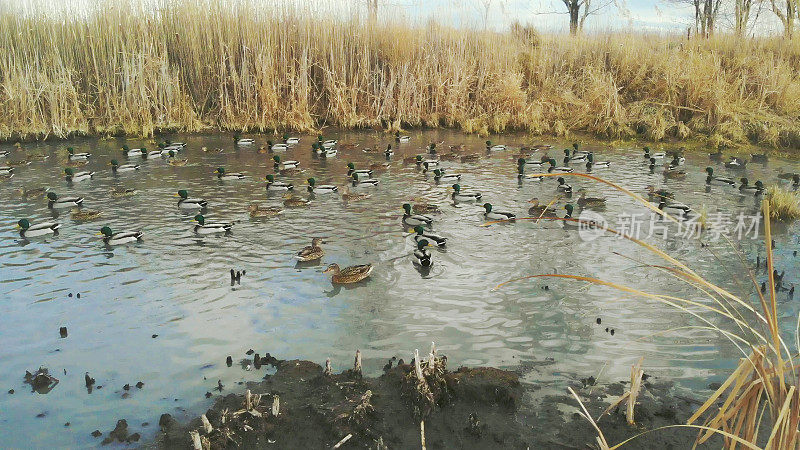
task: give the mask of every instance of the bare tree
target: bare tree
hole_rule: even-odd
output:
[[[562,0],[568,11],[570,18],[570,34],[575,35],[582,32],[585,21],[587,17],[598,12],[613,3],[617,5],[617,0]]]
[[[369,17],[370,20],[373,21],[377,20],[378,6],[378,0],[366,0]]]
[[[733,0],[734,4],[734,30],[736,35],[741,37],[745,35],[750,18],[752,8],[759,0]]]
[[[714,33],[720,11],[722,0],[671,0],[672,3],[685,4],[689,4],[693,6],[695,14],[695,33],[707,37]],[[734,0],[738,2],[739,0]]]
[[[770,0],[771,8],[773,12],[780,20],[784,28],[784,35],[789,39],[793,38],[795,25],[798,14],[800,14],[800,0]]]

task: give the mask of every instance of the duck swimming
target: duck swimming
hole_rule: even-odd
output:
[[[494,212],[492,204],[486,202],[483,206],[485,210],[484,217],[490,220],[513,220],[517,217],[512,213],[495,211]]]
[[[507,147],[504,145],[493,145],[491,141],[488,140],[485,142],[486,146],[486,150],[489,151],[501,151],[506,150]]]
[[[197,223],[194,228],[194,231],[199,234],[207,234],[229,232],[234,224],[235,223],[211,222],[206,222],[204,216],[199,214],[194,217],[194,219]]]
[[[241,180],[246,177],[241,173],[227,173],[223,167],[219,167],[214,172],[219,180]]]
[[[746,161],[733,157],[730,161],[724,164],[725,168],[739,170],[744,170],[746,167]]]
[[[284,143],[274,143],[270,140],[267,141],[267,146],[269,150],[274,152],[279,151],[284,151],[288,150],[288,144]]]
[[[275,155],[273,158],[274,164],[273,164],[275,171],[279,170],[292,169],[298,168],[300,164],[297,160],[289,160],[283,161],[279,155]]]
[[[267,174],[265,177],[267,183],[266,190],[277,191],[284,191],[291,190],[294,188],[294,184],[277,181],[276,182],[273,174]]]
[[[433,243],[439,247],[445,247],[447,240],[447,238],[433,234],[427,233],[423,227],[418,225],[414,227],[414,232],[416,233],[414,236],[414,241],[418,242],[423,239],[427,240],[429,243]]]
[[[316,182],[314,178],[307,179],[308,185],[307,189],[309,192],[321,194],[335,193],[338,192],[338,187],[334,185],[316,185]]]
[[[537,181],[541,181],[545,178],[542,176],[536,176],[530,175],[526,176],[524,173],[525,169],[525,164],[521,161],[524,161],[520,159],[520,162],[518,163],[518,167],[517,169],[518,173],[517,177],[520,182],[524,179],[527,179]]]
[[[373,178],[369,178],[365,179],[359,177],[357,173],[353,173],[351,177],[353,186],[371,186],[373,187],[379,185],[379,180]]]
[[[373,270],[373,266],[370,264],[352,266],[341,269],[336,263],[329,265],[323,273],[332,273],[332,282],[338,284],[347,284],[359,282],[369,277]]]
[[[350,162],[347,165],[348,169],[347,176],[349,177],[353,177],[357,179],[363,177],[370,178],[373,174],[372,170],[366,169],[356,169],[354,163]]]
[[[585,190],[581,189],[580,191],[581,193],[580,197],[576,201],[577,205],[583,208],[600,207],[605,206],[606,202],[606,198],[596,197],[587,197]]]
[[[659,209],[667,213],[675,214],[683,216],[693,210],[687,205],[677,202],[670,202],[668,205],[663,198],[658,205],[658,209]]]
[[[235,134],[233,138],[234,142],[234,145],[251,145],[255,143],[255,140],[251,138],[241,138],[239,134]]]
[[[290,195],[292,194],[286,194],[289,196],[284,199],[283,204],[286,207],[305,207],[309,205],[311,201],[298,196]]]
[[[433,218],[429,216],[418,214],[411,214],[411,205],[406,202],[403,206],[404,214],[402,218],[403,223],[408,226],[418,226],[422,225],[426,226],[430,226],[433,222]]]
[[[591,168],[606,168],[610,167],[610,161],[595,161],[593,152],[589,152],[587,155],[587,162],[586,164],[587,170],[591,170]]]
[[[112,228],[105,226],[100,229],[100,234],[104,236],[102,239],[105,244],[110,245],[120,245],[140,241],[143,235],[142,231],[125,231],[117,233],[113,233]]]
[[[349,188],[345,186],[342,193],[341,197],[343,201],[347,202],[351,202],[363,200],[371,197],[371,194],[363,193],[356,193],[350,192]]]
[[[120,165],[116,159],[112,159],[110,163],[111,168],[113,173],[129,172],[139,170],[140,165],[136,164],[126,164]]]
[[[713,170],[711,167],[707,167],[705,170],[707,173],[706,184],[710,185],[714,185],[729,186],[734,187],[735,183],[732,179],[723,177],[717,177],[713,176]]]
[[[87,171],[76,172],[71,168],[65,168],[64,171],[66,176],[65,177],[66,181],[71,182],[78,182],[90,180],[93,176],[95,172]]]
[[[441,182],[453,182],[460,181],[462,175],[458,174],[446,174],[442,169],[438,169],[438,168],[433,171],[434,175],[434,181],[438,183]]]
[[[426,248],[430,245],[426,239],[421,239],[417,241],[417,247],[413,253],[413,264],[421,267],[428,268],[432,266],[432,257],[431,252]]]
[[[81,209],[76,208],[71,211],[71,217],[74,221],[83,222],[94,220],[102,216],[102,212],[97,210],[93,210]]]
[[[199,209],[207,207],[207,201],[203,199],[199,198],[190,198],[187,190],[182,189],[177,191],[177,196],[179,196],[178,205],[180,208],[187,209]]]
[[[168,154],[168,156],[167,163],[172,166],[184,166],[188,163],[188,159],[180,159],[176,158],[176,155],[174,151],[170,150]]]
[[[147,150],[144,148],[138,148],[130,149],[127,145],[123,145],[121,149],[123,153],[126,157],[130,157],[143,156],[147,155]]]
[[[427,164],[426,168],[427,167],[438,167],[439,165],[439,161],[437,160],[430,159],[424,160],[422,156],[423,155],[417,155],[415,158],[415,162],[419,167],[423,166],[423,164]]]
[[[299,144],[300,140],[298,137],[290,137],[288,134],[284,133],[282,137],[283,139],[284,144],[290,145],[294,145]]]
[[[28,219],[22,219],[18,221],[18,226],[20,229],[20,235],[22,238],[40,236],[50,234],[57,234],[60,227],[60,224],[56,222],[44,222],[32,225]]]
[[[557,168],[555,159],[551,158],[550,158],[548,162],[550,163],[550,167],[548,169],[548,173],[554,173],[552,172],[563,173],[570,173],[574,171],[574,169],[570,167],[562,166],[563,167],[558,167]]]
[[[81,160],[85,160],[89,158],[92,154],[84,152],[82,153],[75,153],[73,148],[68,146],[67,150],[69,155],[68,159],[71,161]]]
[[[565,179],[562,177],[557,178],[558,183],[557,190],[565,193],[570,194],[574,191],[573,190],[572,186],[566,183]]]
[[[313,238],[310,246],[307,246],[300,250],[295,256],[296,259],[301,262],[306,262],[315,261],[321,259],[324,255],[324,251],[320,244],[324,243],[323,238]]]
[[[759,179],[753,186],[749,185],[748,178],[744,177],[740,179],[740,183],[741,183],[739,188],[740,192],[747,194],[758,194],[762,193],[765,189],[763,184]]]
[[[112,197],[125,197],[135,195],[137,191],[134,189],[125,188],[121,187],[115,187],[110,193]]]
[[[533,217],[557,217],[556,210],[545,205],[540,205],[538,198],[534,198],[529,201],[533,206],[529,207],[528,214]]]
[[[388,144],[386,150],[384,151],[384,155],[388,158],[392,156],[394,154],[394,150],[393,152],[392,148],[391,144]]]
[[[263,207],[256,204],[252,204],[248,206],[249,217],[253,218],[262,217],[272,217],[281,214],[283,211],[283,209],[276,207]]]
[[[452,189],[453,187],[452,199],[456,202],[460,201],[463,202],[477,201],[481,200],[482,195],[478,192],[462,192],[460,184],[456,184],[452,185]]]
[[[751,161],[756,163],[760,163],[764,164],[768,162],[768,156],[766,152],[765,153],[757,154],[750,154],[751,158]]]
[[[48,192],[46,195],[49,201],[47,206],[50,208],[69,208],[79,206],[81,206],[83,202],[83,197],[66,197],[60,198],[56,193],[52,192]]]
[[[577,153],[573,152],[571,155],[569,148],[564,150],[565,155],[564,162],[566,164],[570,162],[579,162],[587,160],[588,153]]]
[[[395,133],[395,138],[396,142],[401,143],[406,143],[410,141],[410,136],[406,135],[401,135],[399,131],[398,131],[396,132]]]
[[[660,152],[651,153],[651,151],[649,147],[646,146],[643,148],[644,152],[644,157],[647,159],[661,159],[665,158],[666,154],[667,153],[662,151]]]
[[[648,197],[651,201],[655,199],[655,200],[666,199],[674,199],[674,193],[671,192],[664,189],[655,190],[654,186],[648,184],[647,188],[648,192]]]

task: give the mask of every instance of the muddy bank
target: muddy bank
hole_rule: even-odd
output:
[[[542,394],[537,385],[522,384],[516,372],[484,367],[448,369],[446,358],[436,358],[432,366],[427,358],[419,367],[401,362],[376,378],[363,377],[357,368],[331,375],[319,364],[303,360],[273,361],[275,375],[266,375],[261,382],[246,384],[247,393],[231,394],[220,397],[206,413],[187,424],[180,423],[168,414],[162,415],[159,422],[161,430],[155,441],[145,445],[150,448],[191,448],[197,443],[204,448],[331,448],[342,441],[339,448],[421,448],[421,422],[423,422],[426,448],[581,448],[594,447],[596,432],[586,420],[578,416],[579,404],[568,394]],[[604,416],[599,423],[609,444],[613,445],[644,431],[664,426],[684,423],[701,402],[695,399],[673,395],[672,384],[651,379],[644,382],[636,409],[636,426],[627,425],[624,405]],[[625,381],[593,386],[593,379],[575,380],[571,385],[579,395],[592,416],[596,418],[627,389]],[[628,444],[625,448],[690,448],[697,432],[686,428],[672,428],[648,434]],[[722,441],[713,439],[706,444],[719,449]]]

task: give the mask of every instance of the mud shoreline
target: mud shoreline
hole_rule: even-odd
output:
[[[155,440],[144,444],[144,448],[194,448],[198,442],[202,448],[333,448],[338,442],[341,448],[421,448],[421,422],[423,422],[426,448],[514,448],[594,448],[597,434],[589,422],[578,415],[579,405],[569,394],[537,394],[539,387],[522,383],[517,372],[487,367],[448,369],[446,357],[436,357],[434,369],[426,361],[420,365],[425,381],[420,383],[415,365],[404,363],[385,368],[384,374],[376,378],[365,377],[355,368],[336,374],[327,374],[323,367],[311,361],[296,360],[270,361],[277,371],[258,382],[247,383],[242,392],[220,396],[203,416],[182,424],[167,413],[159,419],[160,431]],[[598,423],[608,442],[612,446],[645,431],[666,426],[684,424],[702,402],[697,399],[675,394],[672,383],[650,378],[644,382],[635,411],[636,425],[627,425],[624,405],[602,417]],[[627,389],[624,381],[595,385],[592,377],[570,383],[595,419]],[[697,436],[697,429],[673,427],[646,434],[626,444],[625,448],[690,448]],[[700,447],[719,448],[723,441],[715,436]]]

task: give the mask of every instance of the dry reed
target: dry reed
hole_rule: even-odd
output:
[[[537,35],[531,28],[513,27],[508,34],[452,28],[430,22],[423,26],[392,19],[369,22],[355,11],[331,12],[316,3],[270,6],[251,0],[166,0],[142,4],[113,0],[95,2],[79,13],[55,11],[45,2],[0,0],[0,139],[62,137],[77,134],[125,134],[149,136],[161,130],[196,131],[207,129],[269,131],[277,129],[314,130],[326,125],[395,129],[412,126],[447,126],[481,134],[515,129],[561,136],[576,130],[614,138],[638,137],[650,140],[697,137],[718,145],[760,144],[776,147],[800,144],[800,81],[798,75],[800,43],[769,38],[740,40],[730,36],[688,41],[681,37],[634,34],[608,34],[574,39],[556,35]]]

